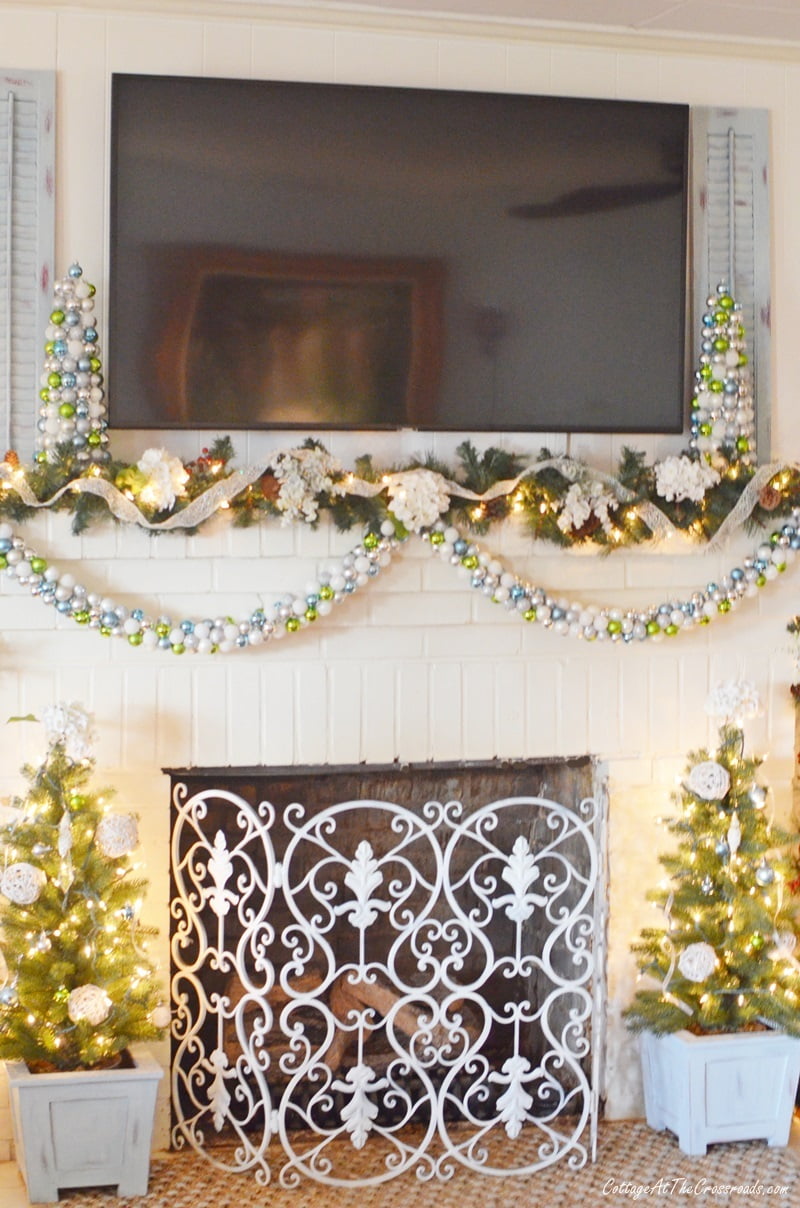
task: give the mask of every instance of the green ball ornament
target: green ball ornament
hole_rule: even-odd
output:
[[[727,351],[729,347],[729,341],[723,337],[719,337],[713,341],[713,346],[715,351],[722,352]]]
[[[725,599],[719,601],[717,606],[718,612],[723,613],[729,612],[731,608],[731,604],[729,600]]]
[[[621,632],[622,626],[621,621],[617,620],[609,620],[607,628],[609,633],[613,634]]]
[[[445,540],[444,533],[439,531],[435,531],[430,534],[430,541],[432,545],[437,546],[443,544]]]
[[[96,288],[92,283],[87,283],[88,288],[89,292],[89,297],[94,297],[96,293]]]
[[[0,553],[0,569],[7,569],[8,563],[6,556]]]
[[[475,555],[466,555],[462,557],[461,562],[466,569],[473,570],[477,569],[479,565],[479,558]]]
[[[42,387],[39,392],[39,397],[42,402],[48,402],[49,400],[50,392],[48,387]]]
[[[764,936],[758,932],[754,932],[750,939],[750,945],[754,951],[759,951],[763,948],[765,943]]]
[[[55,345],[53,341],[47,341],[45,344],[45,355],[49,356],[53,355]]]
[[[739,357],[738,364],[740,367],[749,364],[749,358],[747,354],[741,353]]]
[[[135,647],[141,645],[143,638],[143,634],[140,632],[136,632],[128,635],[128,641],[130,645]]]
[[[102,366],[102,363],[100,359],[96,357],[92,357],[90,360],[90,368],[92,373],[98,373]]]
[[[185,652],[186,646],[182,643],[178,643],[171,646],[172,653],[176,655],[181,655]]]
[[[90,613],[86,610],[79,610],[72,613],[73,619],[79,624],[84,625],[88,623],[90,619]]]
[[[90,446],[95,447],[100,446],[102,438],[100,433],[96,431],[91,431],[87,437],[87,442]]]
[[[70,809],[78,809],[83,807],[86,803],[86,799],[84,795],[76,792],[72,792],[69,797]]]
[[[366,549],[373,550],[378,546],[380,539],[378,535],[373,532],[368,532],[363,539],[363,544]]]
[[[101,625],[99,629],[101,636],[108,637],[112,635],[112,630],[109,626]]]
[[[334,590],[328,585],[324,585],[320,588],[319,595],[321,600],[329,601],[333,599],[335,595]]]
[[[47,379],[49,387],[55,389],[61,386],[61,375],[56,372],[51,372]]]
[[[38,464],[42,464],[46,463],[47,459],[47,453],[43,450],[38,450],[34,456],[34,461]]]
[[[75,415],[75,407],[69,403],[62,403],[59,407],[59,415],[65,418],[70,418]]]
[[[757,577],[755,581],[757,587],[764,587],[767,582],[766,576],[762,574]]]
[[[296,617],[290,617],[286,619],[285,626],[287,632],[294,633],[300,628],[300,620]]]
[[[657,622],[653,620],[646,623],[646,631],[649,636],[654,636],[661,632],[661,628]]]
[[[700,435],[705,436],[710,436],[712,432],[712,426],[708,423],[702,423],[699,427],[699,431]]]
[[[722,393],[724,389],[723,382],[716,379],[709,384],[709,388],[712,393]]]
[[[665,627],[664,632],[668,637],[675,636],[679,631],[679,626],[672,624],[670,624]]]
[[[728,311],[732,309],[734,305],[734,299],[728,294],[724,294],[718,298],[718,304],[721,309]]]
[[[724,324],[728,322],[729,317],[725,310],[719,309],[714,314],[714,319],[717,324]]]
[[[56,326],[60,326],[63,322],[65,318],[65,312],[60,309],[54,309],[50,314],[50,322]]]
[[[47,561],[41,557],[33,557],[30,561],[31,570],[35,574],[43,574],[47,567]]]
[[[537,616],[537,612],[536,608],[530,608],[525,610],[523,614],[523,619],[528,622],[534,622]]]
[[[312,622],[316,621],[319,615],[315,607],[310,607],[306,609],[305,614],[306,621]]]
[[[168,636],[170,629],[170,625],[165,622],[161,622],[156,625],[155,630],[157,636],[161,638]]]
[[[736,441],[736,448],[739,453],[747,453],[750,449],[750,443],[748,438],[744,436],[739,436]]]

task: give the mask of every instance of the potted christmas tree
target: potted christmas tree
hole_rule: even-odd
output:
[[[147,1188],[151,1137],[160,1067],[147,1052],[131,1055],[129,1045],[158,1038],[169,1019],[146,948],[147,930],[138,919],[144,883],[136,877],[129,855],[139,843],[135,816],[109,810],[109,793],[92,791],[90,781],[94,764],[89,755],[90,717],[76,705],[58,705],[43,713],[49,746],[41,766],[22,769],[30,785],[25,799],[12,801],[11,818],[0,830],[0,1057],[6,1061],[16,1155],[32,1202],[57,1200],[59,1188],[117,1184],[120,1194],[144,1194]]]
[[[660,925],[644,928],[633,947],[640,971],[640,986],[626,1015],[631,1028],[642,1032],[642,1060],[647,1121],[653,1128],[673,1130],[684,1153],[703,1154],[708,1143],[763,1138],[771,1145],[787,1144],[800,1068],[800,964],[796,957],[796,907],[788,888],[793,876],[790,845],[794,837],[770,821],[767,789],[756,779],[761,760],[745,756],[742,722],[758,708],[756,692],[749,683],[725,682],[710,696],[708,711],[722,717],[717,750],[692,753],[677,799],[681,814],[667,824],[678,840],[675,850],[659,858],[670,880],[649,896],[660,910]]]

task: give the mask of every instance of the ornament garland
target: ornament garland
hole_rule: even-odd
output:
[[[239,621],[225,614],[212,618],[175,620],[166,615],[151,617],[141,608],[130,608],[94,593],[36,553],[8,524],[0,524],[0,571],[63,616],[104,636],[124,639],[131,646],[181,653],[215,654],[255,647],[293,634],[320,620],[390,565],[395,552],[409,536],[401,524],[386,519],[377,532],[369,528],[360,542],[339,560],[327,565],[303,592],[283,594],[269,610],[261,606]],[[718,581],[700,588],[687,599],[673,599],[638,609],[587,605],[556,597],[513,572],[454,527],[439,521],[419,534],[434,553],[466,579],[470,587],[528,623],[536,623],[560,635],[585,640],[623,644],[674,637],[730,613],[787,569],[800,547],[800,512],[798,508],[786,523]],[[720,773],[703,766],[693,774],[716,786]]]
[[[677,531],[696,539],[721,541],[735,527],[750,520],[764,524],[772,511],[783,517],[800,504],[800,468],[793,465],[756,466],[754,411],[741,310],[724,283],[708,296],[701,329],[701,351],[690,408],[689,449],[648,466],[642,453],[624,448],[615,477],[568,456],[553,456],[544,448],[533,461],[494,447],[479,454],[468,440],[457,449],[458,464],[449,468],[430,456],[384,473],[366,456],[357,459],[353,472],[346,471],[317,441],[269,455],[262,464],[234,470],[230,438],[222,437],[186,464],[163,449],[147,449],[134,465],[113,461],[109,445],[99,335],[92,313],[95,292],[76,263],[54,287],[54,307],[46,332],[35,462],[24,468],[12,449],[0,464],[0,516],[18,523],[41,507],[72,511],[75,533],[108,516],[155,531],[196,528],[224,509],[242,526],[269,517],[315,525],[324,510],[343,531],[396,518],[410,531],[418,531],[441,517],[479,536],[511,515],[526,524],[533,537],[565,547],[594,546],[609,550],[661,539]]]

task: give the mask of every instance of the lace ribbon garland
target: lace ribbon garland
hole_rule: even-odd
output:
[[[49,508],[68,492],[87,494],[102,498],[116,519],[155,532],[197,527],[255,482],[272,467],[272,460],[231,473],[227,478],[215,483],[181,510],[161,521],[150,521],[131,500],[112,483],[100,477],[77,478],[64,485],[46,500],[38,500],[17,468],[13,470],[7,463],[0,463],[0,481],[17,493],[24,504],[33,509]],[[524,480],[544,470],[555,469],[569,479],[597,481],[610,488],[620,503],[632,502],[635,496],[612,476],[562,457],[529,463],[515,478],[499,481],[482,493],[473,492],[453,479],[442,478],[442,485],[450,496],[481,504],[512,494]],[[711,551],[719,549],[734,531],[743,524],[755,508],[761,490],[780,470],[788,468],[780,463],[772,463],[759,468],[707,547]],[[644,501],[634,505],[637,515],[653,534],[653,543],[658,543],[679,531],[655,503]],[[390,482],[414,471],[408,470],[383,476],[380,482],[372,483],[351,475],[345,477],[343,493],[368,498],[381,494]]]

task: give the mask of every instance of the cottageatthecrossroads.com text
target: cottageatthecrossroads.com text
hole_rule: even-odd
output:
[[[650,1198],[669,1197],[693,1197],[710,1200],[719,1199],[726,1203],[732,1195],[754,1198],[779,1197],[788,1198],[790,1189],[788,1184],[755,1182],[749,1183],[723,1183],[703,1178],[697,1179],[677,1176],[673,1177],[663,1177],[649,1184],[611,1178],[607,1179],[602,1189],[604,1195],[639,1201]]]

